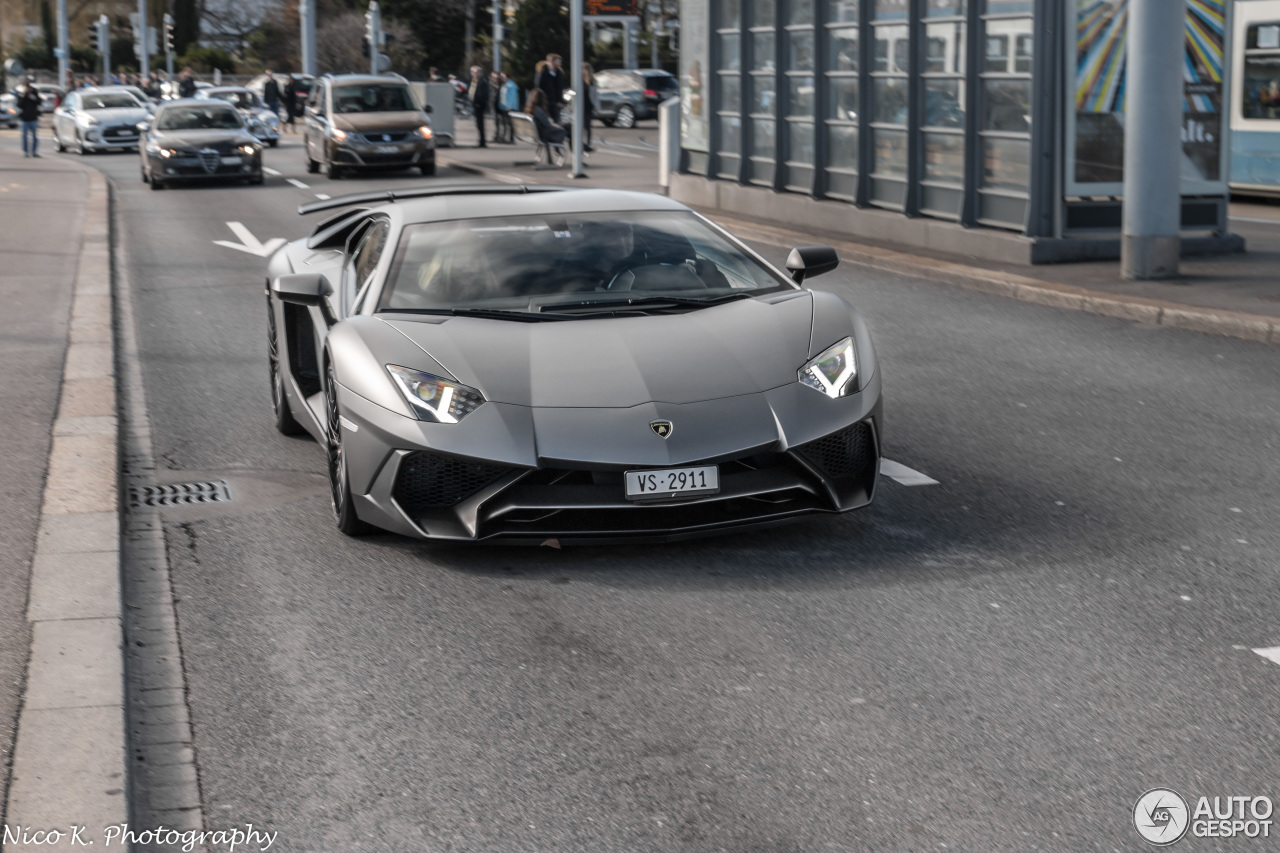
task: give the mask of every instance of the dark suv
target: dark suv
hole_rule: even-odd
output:
[[[638,120],[657,118],[657,107],[664,101],[678,94],[678,80],[667,71],[642,69],[638,70],[607,70],[599,72],[594,76],[600,107],[595,116],[607,126],[632,127]]]
[[[418,168],[424,176],[435,174],[435,149],[433,135],[426,112],[416,101],[407,81],[397,75],[325,75],[315,81],[305,108],[304,146],[308,171],[314,173],[325,167],[330,178],[339,178],[346,171],[356,171]]]

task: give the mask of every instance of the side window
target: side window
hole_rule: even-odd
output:
[[[322,85],[318,85],[313,88],[310,105],[315,113],[322,116],[326,114],[324,106],[324,95],[325,87]]]
[[[356,248],[349,263],[351,291],[354,305],[368,288],[387,243],[391,225],[387,219],[377,219],[367,227]]]

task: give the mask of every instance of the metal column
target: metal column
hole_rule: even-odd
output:
[[[68,86],[69,60],[69,46],[67,0],[57,0],[56,20],[57,34],[58,85],[65,90]]]
[[[1168,279],[1178,274],[1180,248],[1181,166],[1181,134],[1185,13],[1180,3],[1175,10],[1167,0],[1129,0],[1129,11],[1125,113],[1124,190],[1121,250],[1121,274],[1124,279]]]
[[[139,27],[135,34],[135,40],[139,62],[139,70],[142,77],[148,77],[150,70],[150,28],[147,11],[147,0],[138,0],[138,13]]]
[[[315,45],[315,35],[316,31],[315,22],[316,13],[315,0],[299,0],[299,13],[301,29],[300,46],[302,73],[306,75],[315,76],[316,72]]]
[[[583,70],[584,56],[583,33],[583,0],[570,0],[571,10],[571,85],[575,94],[573,105],[572,140],[573,159],[570,177],[577,178],[585,178],[586,174],[583,168],[583,153],[585,106],[586,94],[583,89]]]

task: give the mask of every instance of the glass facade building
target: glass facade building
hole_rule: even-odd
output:
[[[683,177],[899,214],[906,217],[1050,240],[1116,236],[1121,203],[1113,169],[1102,174],[1090,158],[1103,151],[1112,163],[1122,149],[1123,76],[1126,0],[686,0],[682,5],[682,119],[680,171]],[[1189,37],[1188,55],[1206,67],[1195,96],[1202,112],[1213,98],[1202,96],[1216,83],[1202,57],[1226,50],[1223,40],[1213,44],[1213,27],[1226,28],[1225,0],[1188,0],[1188,27],[1199,24],[1211,38]],[[1184,204],[1196,209],[1183,222],[1208,231],[1225,228],[1225,189],[1184,174]],[[1119,98],[1090,100],[1089,93],[1101,85],[1097,66],[1104,64],[1105,83],[1119,82]]]

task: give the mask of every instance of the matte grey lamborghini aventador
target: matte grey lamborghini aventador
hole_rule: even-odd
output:
[[[353,535],[374,526],[421,539],[670,539],[782,521],[804,514],[853,510],[872,501],[881,446],[880,382],[870,337],[857,313],[837,295],[802,288],[802,280],[834,268],[839,258],[828,246],[793,250],[786,276],[716,225],[678,203],[656,195],[615,191],[485,185],[424,188],[343,197],[306,206],[300,211],[342,210],[270,258],[268,285],[271,385],[277,427],[285,434],[308,432],[326,447],[336,524]]]

